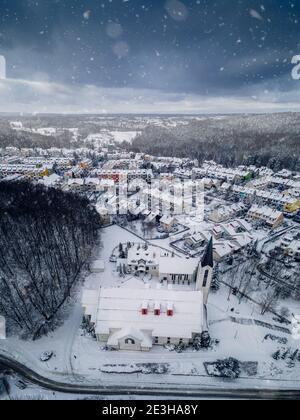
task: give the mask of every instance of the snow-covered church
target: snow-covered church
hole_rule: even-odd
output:
[[[146,285],[138,279],[133,280],[134,284],[128,287],[100,288],[96,290],[84,289],[82,303],[85,318],[94,326],[96,335],[98,341],[112,348],[122,350],[149,351],[154,345],[181,344],[191,344],[195,337],[208,330],[207,321],[207,311],[206,307],[213,276],[213,243],[212,238],[198,266],[194,288],[189,290],[175,290],[171,284],[165,290],[159,286],[151,289],[151,285]]]

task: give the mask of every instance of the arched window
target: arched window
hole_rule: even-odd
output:
[[[203,282],[203,286],[204,288],[207,287],[208,280],[209,276],[209,271],[208,268],[205,272]]]
[[[135,345],[135,341],[133,339],[129,338],[128,337],[125,341],[125,344],[130,345]]]

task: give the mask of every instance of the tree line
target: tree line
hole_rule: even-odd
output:
[[[300,161],[299,157],[300,147],[299,129],[300,125],[300,114],[286,114],[254,115],[246,115],[228,116],[221,118],[208,117],[201,119],[192,119],[189,123],[170,128],[162,127],[148,127],[134,140],[132,145],[125,145],[130,151],[141,152],[156,156],[169,156],[196,159],[201,163],[205,160],[213,160],[226,166],[246,165],[267,166],[276,171],[286,168],[296,171],[300,171]]]

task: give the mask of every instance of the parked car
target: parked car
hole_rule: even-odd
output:
[[[293,221],[294,219],[294,222],[299,223],[300,223],[300,214],[298,214],[294,217]]]
[[[49,361],[54,356],[54,352],[52,351],[45,351],[47,352],[43,352],[40,357],[40,361],[45,362]]]
[[[15,383],[16,387],[20,389],[21,390],[25,390],[27,387],[26,383],[21,380],[17,380]]]

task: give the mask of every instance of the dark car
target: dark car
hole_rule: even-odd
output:
[[[294,219],[294,222],[300,223],[300,214],[296,214],[298,215],[294,216],[293,221]]]

